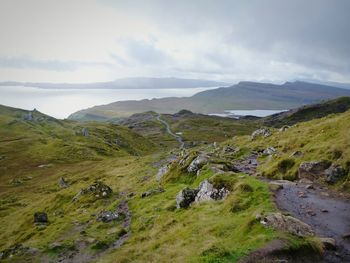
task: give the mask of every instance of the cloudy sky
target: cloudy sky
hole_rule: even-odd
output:
[[[280,81],[298,79],[316,79],[350,83],[350,1],[346,0],[241,0],[217,0],[158,0],[123,1],[101,0],[0,0],[0,81],[81,82],[109,81],[117,78],[138,76],[151,77],[177,77],[210,79],[223,81],[258,80]]]

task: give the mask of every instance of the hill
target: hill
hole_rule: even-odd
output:
[[[337,113],[341,113],[346,111],[350,109],[350,97],[341,97],[333,100],[323,101],[320,103],[308,105],[298,108],[272,115],[261,119],[261,121],[264,125],[277,127],[281,127],[284,125],[291,125],[295,124],[299,122],[303,122],[318,118],[324,117],[330,114]]]
[[[324,85],[301,82],[287,82],[281,85],[251,82],[241,82],[230,87],[215,89],[201,92],[196,94],[191,97],[181,98],[167,98],[136,101],[123,101],[94,107],[76,112],[70,115],[69,118],[78,120],[95,119],[104,119],[117,118],[129,116],[135,113],[150,111],[173,114],[184,108],[193,112],[206,114],[213,113],[222,113],[226,110],[242,109],[247,110],[251,109],[284,110],[299,107],[304,105],[342,96],[350,96],[350,90]]]

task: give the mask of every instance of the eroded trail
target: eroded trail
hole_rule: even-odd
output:
[[[336,250],[326,252],[323,262],[331,263],[350,262],[350,200],[346,199],[331,191],[325,187],[311,182],[299,182],[297,183],[285,181],[278,181],[263,179],[265,181],[277,183],[283,186],[275,192],[275,202],[280,210],[288,212],[294,217],[310,225],[314,230],[317,236],[322,237],[329,237],[335,239],[336,243]],[[240,162],[239,169],[243,172],[251,175],[255,174],[258,163],[257,159],[257,155],[252,155]]]
[[[179,143],[181,145],[178,147],[183,148],[184,148],[184,142],[181,136],[178,135],[172,132],[169,124],[165,121],[161,119],[161,116],[158,112],[157,119],[157,120],[163,124],[166,128],[167,133],[174,137]]]
[[[309,184],[297,183],[285,183],[282,188],[276,192],[275,198],[277,206],[282,210],[287,211],[293,216],[312,226],[315,231],[317,236],[326,237],[330,237],[336,240],[336,251],[333,253],[326,253],[325,262],[350,262],[350,239],[345,237],[350,233],[350,201],[336,197],[329,196],[328,190],[320,186],[313,184],[310,190]]]

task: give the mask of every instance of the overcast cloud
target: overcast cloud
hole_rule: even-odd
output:
[[[46,0],[0,0],[0,81],[14,80],[19,81],[81,82],[107,81],[118,78],[139,76],[152,77],[178,77],[210,79],[223,81],[256,80],[282,81],[297,79],[315,79],[350,83],[350,0],[272,0],[212,1],[208,0],[176,1],[164,0],[154,1],[142,0],[138,1]]]

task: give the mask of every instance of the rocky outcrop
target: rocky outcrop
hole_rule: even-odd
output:
[[[119,218],[119,214],[117,212],[113,211],[102,211],[98,214],[97,219],[97,221],[100,221],[106,223],[116,220]]]
[[[98,199],[103,198],[107,198],[111,196],[113,192],[111,188],[102,182],[100,181],[96,181],[91,185],[84,189],[81,189],[73,199],[73,201],[77,201],[80,197],[80,196],[84,195],[89,194],[93,196]]]
[[[273,147],[271,146],[267,148],[263,151],[263,154],[268,155],[272,155],[278,152],[277,151],[274,147]]]
[[[279,132],[284,132],[290,128],[290,126],[289,125],[286,125],[282,126],[279,130]]]
[[[208,161],[208,157],[204,155],[199,155],[191,162],[187,169],[188,172],[191,173],[195,173],[205,165]]]
[[[346,176],[346,172],[345,169],[341,168],[343,167],[339,165],[333,165],[326,169],[325,172],[325,179],[327,183],[332,184],[336,183],[339,180],[345,176]]]
[[[251,138],[253,140],[258,139],[256,138],[261,137],[265,138],[271,136],[271,134],[272,134],[270,130],[266,128],[261,128],[257,130],[252,133]]]
[[[331,164],[330,162],[326,161],[311,161],[309,162],[304,162],[300,164],[298,172],[299,178],[303,178],[304,177],[309,178],[313,178],[317,177],[324,176],[326,170]]]
[[[48,217],[46,213],[44,212],[36,212],[34,215],[34,223],[37,224],[47,224],[48,222]]]
[[[186,188],[179,192],[179,193],[176,198],[177,208],[185,208],[189,207],[191,203],[195,202],[199,203],[214,200],[221,200],[226,198],[229,193],[229,191],[225,188],[218,189],[213,186],[208,180],[204,180],[206,181],[201,182],[198,188],[194,189]]]
[[[199,185],[198,192],[195,198],[195,202],[203,202],[213,200],[221,200],[226,198],[229,193],[229,191],[228,190],[224,188],[218,189],[214,188],[214,186],[207,180],[205,180]]]
[[[165,191],[164,189],[160,187],[161,188],[152,189],[148,191],[144,192],[141,194],[141,198],[143,198],[153,195],[164,192]]]
[[[194,202],[196,196],[198,192],[198,190],[196,189],[186,188],[182,190],[181,190],[176,197],[176,204],[177,208],[185,208],[189,207],[192,202]]]
[[[84,137],[88,137],[89,136],[89,132],[88,128],[83,128],[81,132]]]
[[[314,232],[312,228],[307,224],[293,217],[284,215],[280,213],[271,213],[265,216],[264,216],[260,222],[262,224],[265,226],[271,227],[277,230],[290,233],[291,234],[302,237],[309,236],[314,236]]]

